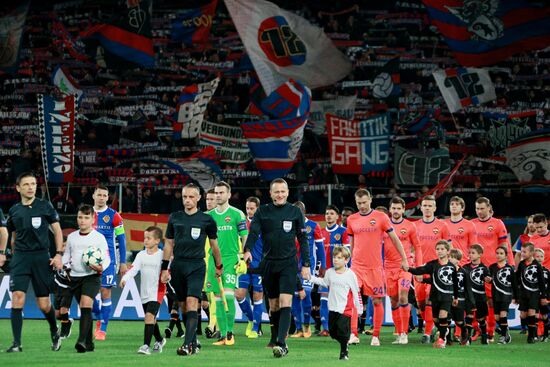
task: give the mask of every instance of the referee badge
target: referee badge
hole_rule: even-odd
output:
[[[36,229],[40,228],[41,224],[41,217],[32,217],[31,223],[34,228]]]
[[[287,233],[291,231],[292,229],[292,221],[283,221],[283,230]]]
[[[196,240],[197,239],[199,238],[201,233],[201,229],[199,228],[191,228],[191,237]]]

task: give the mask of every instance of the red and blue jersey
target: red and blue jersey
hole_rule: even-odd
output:
[[[126,241],[122,218],[117,211],[107,206],[107,208],[101,212],[95,211],[94,216],[94,223],[93,227],[104,236],[107,242],[111,259],[116,259],[115,252],[115,239],[119,241],[120,261],[122,263],[126,263]]]
[[[321,234],[321,229],[319,225],[315,222],[311,220],[306,218],[305,221],[304,231],[305,231],[308,241],[310,253],[310,262],[312,269],[315,269],[319,263],[320,267],[326,269],[325,253],[323,236]],[[298,263],[301,267],[301,260],[298,254]],[[296,240],[296,245],[299,250],[299,244]]]
[[[328,227],[321,229],[321,234],[324,238],[324,243],[326,262],[326,267],[327,269],[332,267],[333,250],[335,246],[346,246],[349,250],[350,244],[348,235],[346,232],[346,228],[338,224],[334,224],[332,227]]]
[[[250,265],[251,268],[257,268],[263,258],[263,244],[261,238],[261,236],[259,236],[255,244],[252,248],[251,252],[252,258]],[[247,229],[250,231],[251,218],[247,218]]]

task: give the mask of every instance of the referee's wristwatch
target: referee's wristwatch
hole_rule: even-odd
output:
[[[58,255],[63,256],[64,254],[64,252],[62,251],[56,251],[56,255]]]

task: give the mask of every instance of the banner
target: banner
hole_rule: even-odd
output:
[[[215,147],[216,154],[222,162],[239,164],[244,163],[250,160],[251,156],[247,141],[244,137],[241,128],[237,126],[228,126],[205,121],[204,121],[201,129],[199,146],[202,148],[209,146]]]
[[[450,112],[453,113],[461,109],[466,106],[477,105],[496,99],[495,89],[487,70],[471,68],[453,68],[442,70],[435,70],[433,73],[434,78],[441,92]]]
[[[0,69],[11,72],[17,67],[22,36],[30,1],[23,1],[18,5],[3,6],[5,12],[0,15]]]
[[[373,116],[365,120],[360,121],[343,119],[333,115],[327,114],[327,128],[333,172],[341,174],[355,174],[366,173],[372,171],[383,171],[387,169],[389,164],[390,136],[390,118],[389,114],[384,114]]]
[[[212,26],[212,20],[216,10],[217,0],[214,0],[198,8],[188,9],[183,10],[177,14],[175,19],[172,20],[172,26],[171,37],[172,41],[179,42],[189,45],[208,42],[209,33]]]
[[[536,112],[534,111],[528,113],[512,114],[500,113],[489,113],[491,112],[482,113],[484,120],[490,124],[487,130],[487,137],[493,149],[493,153],[497,153],[507,148],[514,141],[520,137],[536,129]]]
[[[246,138],[257,168],[260,172],[264,180],[270,180],[284,176],[289,172],[293,165],[302,142],[304,130],[309,113],[311,102],[311,93],[307,87],[295,81],[291,80],[282,85],[261,102],[260,107],[263,113],[274,118],[273,120],[263,121],[254,121],[242,123],[241,127]]]
[[[173,133],[174,139],[185,139],[196,138],[199,134],[207,106],[216,90],[220,79],[216,78],[210,82],[198,84],[194,84],[183,89],[178,101],[176,109],[176,121],[173,122]]]
[[[69,95],[60,100],[55,100],[53,97],[45,95],[38,95],[38,111],[42,156],[46,180],[51,183],[57,183],[72,182],[74,175],[74,160],[75,122],[76,104],[74,95]]]
[[[306,128],[311,128],[314,133],[318,135],[327,134],[326,123],[326,114],[328,113],[349,120],[353,118],[355,112],[356,96],[341,96],[335,99],[320,101],[312,101],[311,108],[310,117]]]
[[[373,80],[372,85],[372,92],[374,97],[380,99],[386,99],[390,97],[397,99],[401,92],[400,85],[400,63],[399,56],[387,62]],[[393,104],[398,104],[398,100],[392,103]]]
[[[266,93],[269,94],[289,79],[300,81],[310,88],[332,85],[349,74],[352,67],[350,60],[337,49],[321,28],[313,25],[303,18],[283,9],[272,3],[264,0],[225,0],[226,5]]]
[[[550,185],[550,129],[543,129],[525,135],[514,142],[511,146],[506,149],[506,160],[507,164],[517,177],[520,183],[524,185]]]
[[[502,1],[494,0],[490,1],[466,0],[462,1],[452,0],[422,0],[427,9],[432,25],[436,26],[452,51],[457,61],[463,66],[476,66],[491,65],[506,59],[515,54],[531,50],[544,49],[550,45],[550,7],[547,2],[541,1],[510,0]]]
[[[395,147],[394,171],[395,183],[401,185],[437,185],[444,177],[450,173],[449,151],[446,149],[436,149],[428,151],[407,150],[397,145]]]
[[[61,66],[57,66],[54,71],[52,77],[53,84],[57,86],[61,92],[67,95],[76,95],[77,99],[77,106],[82,98],[83,92],[77,82],[71,77],[69,73],[65,71]]]

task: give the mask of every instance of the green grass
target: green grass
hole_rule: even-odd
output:
[[[328,366],[343,363],[355,366],[379,365],[383,366],[434,367],[439,365],[443,362],[445,366],[475,367],[485,367],[526,366],[533,367],[550,365],[550,343],[526,344],[526,338],[517,331],[512,331],[512,344],[483,346],[476,343],[468,348],[454,345],[440,351],[428,345],[420,345],[420,335],[413,333],[410,337],[410,344],[406,346],[392,346],[392,328],[384,328],[381,340],[382,346],[378,348],[369,347],[370,337],[361,336],[361,345],[350,347],[350,360],[346,362],[338,360],[339,348],[337,343],[329,338],[312,337],[311,339],[288,339],[290,354],[281,360],[273,358],[271,351],[265,348],[268,337],[251,340],[244,337],[244,324],[238,324],[236,334],[236,345],[232,347],[216,347],[211,345],[212,341],[201,337],[203,347],[200,354],[188,357],[177,356],[175,351],[182,341],[173,338],[168,341],[162,354],[145,356],[136,353],[143,340],[143,323],[135,321],[110,322],[108,340],[104,342],[96,342],[96,349],[95,353],[77,354],[74,347],[79,325],[75,324],[71,337],[64,341],[60,352],[50,351],[49,331],[46,322],[42,320],[25,320],[23,331],[23,353],[7,354],[3,351],[11,344],[12,337],[9,320],[0,320],[0,366],[20,366],[40,367],[49,366],[101,366],[106,367],[117,366],[172,366],[257,366]],[[161,322],[161,331],[167,323]]]

